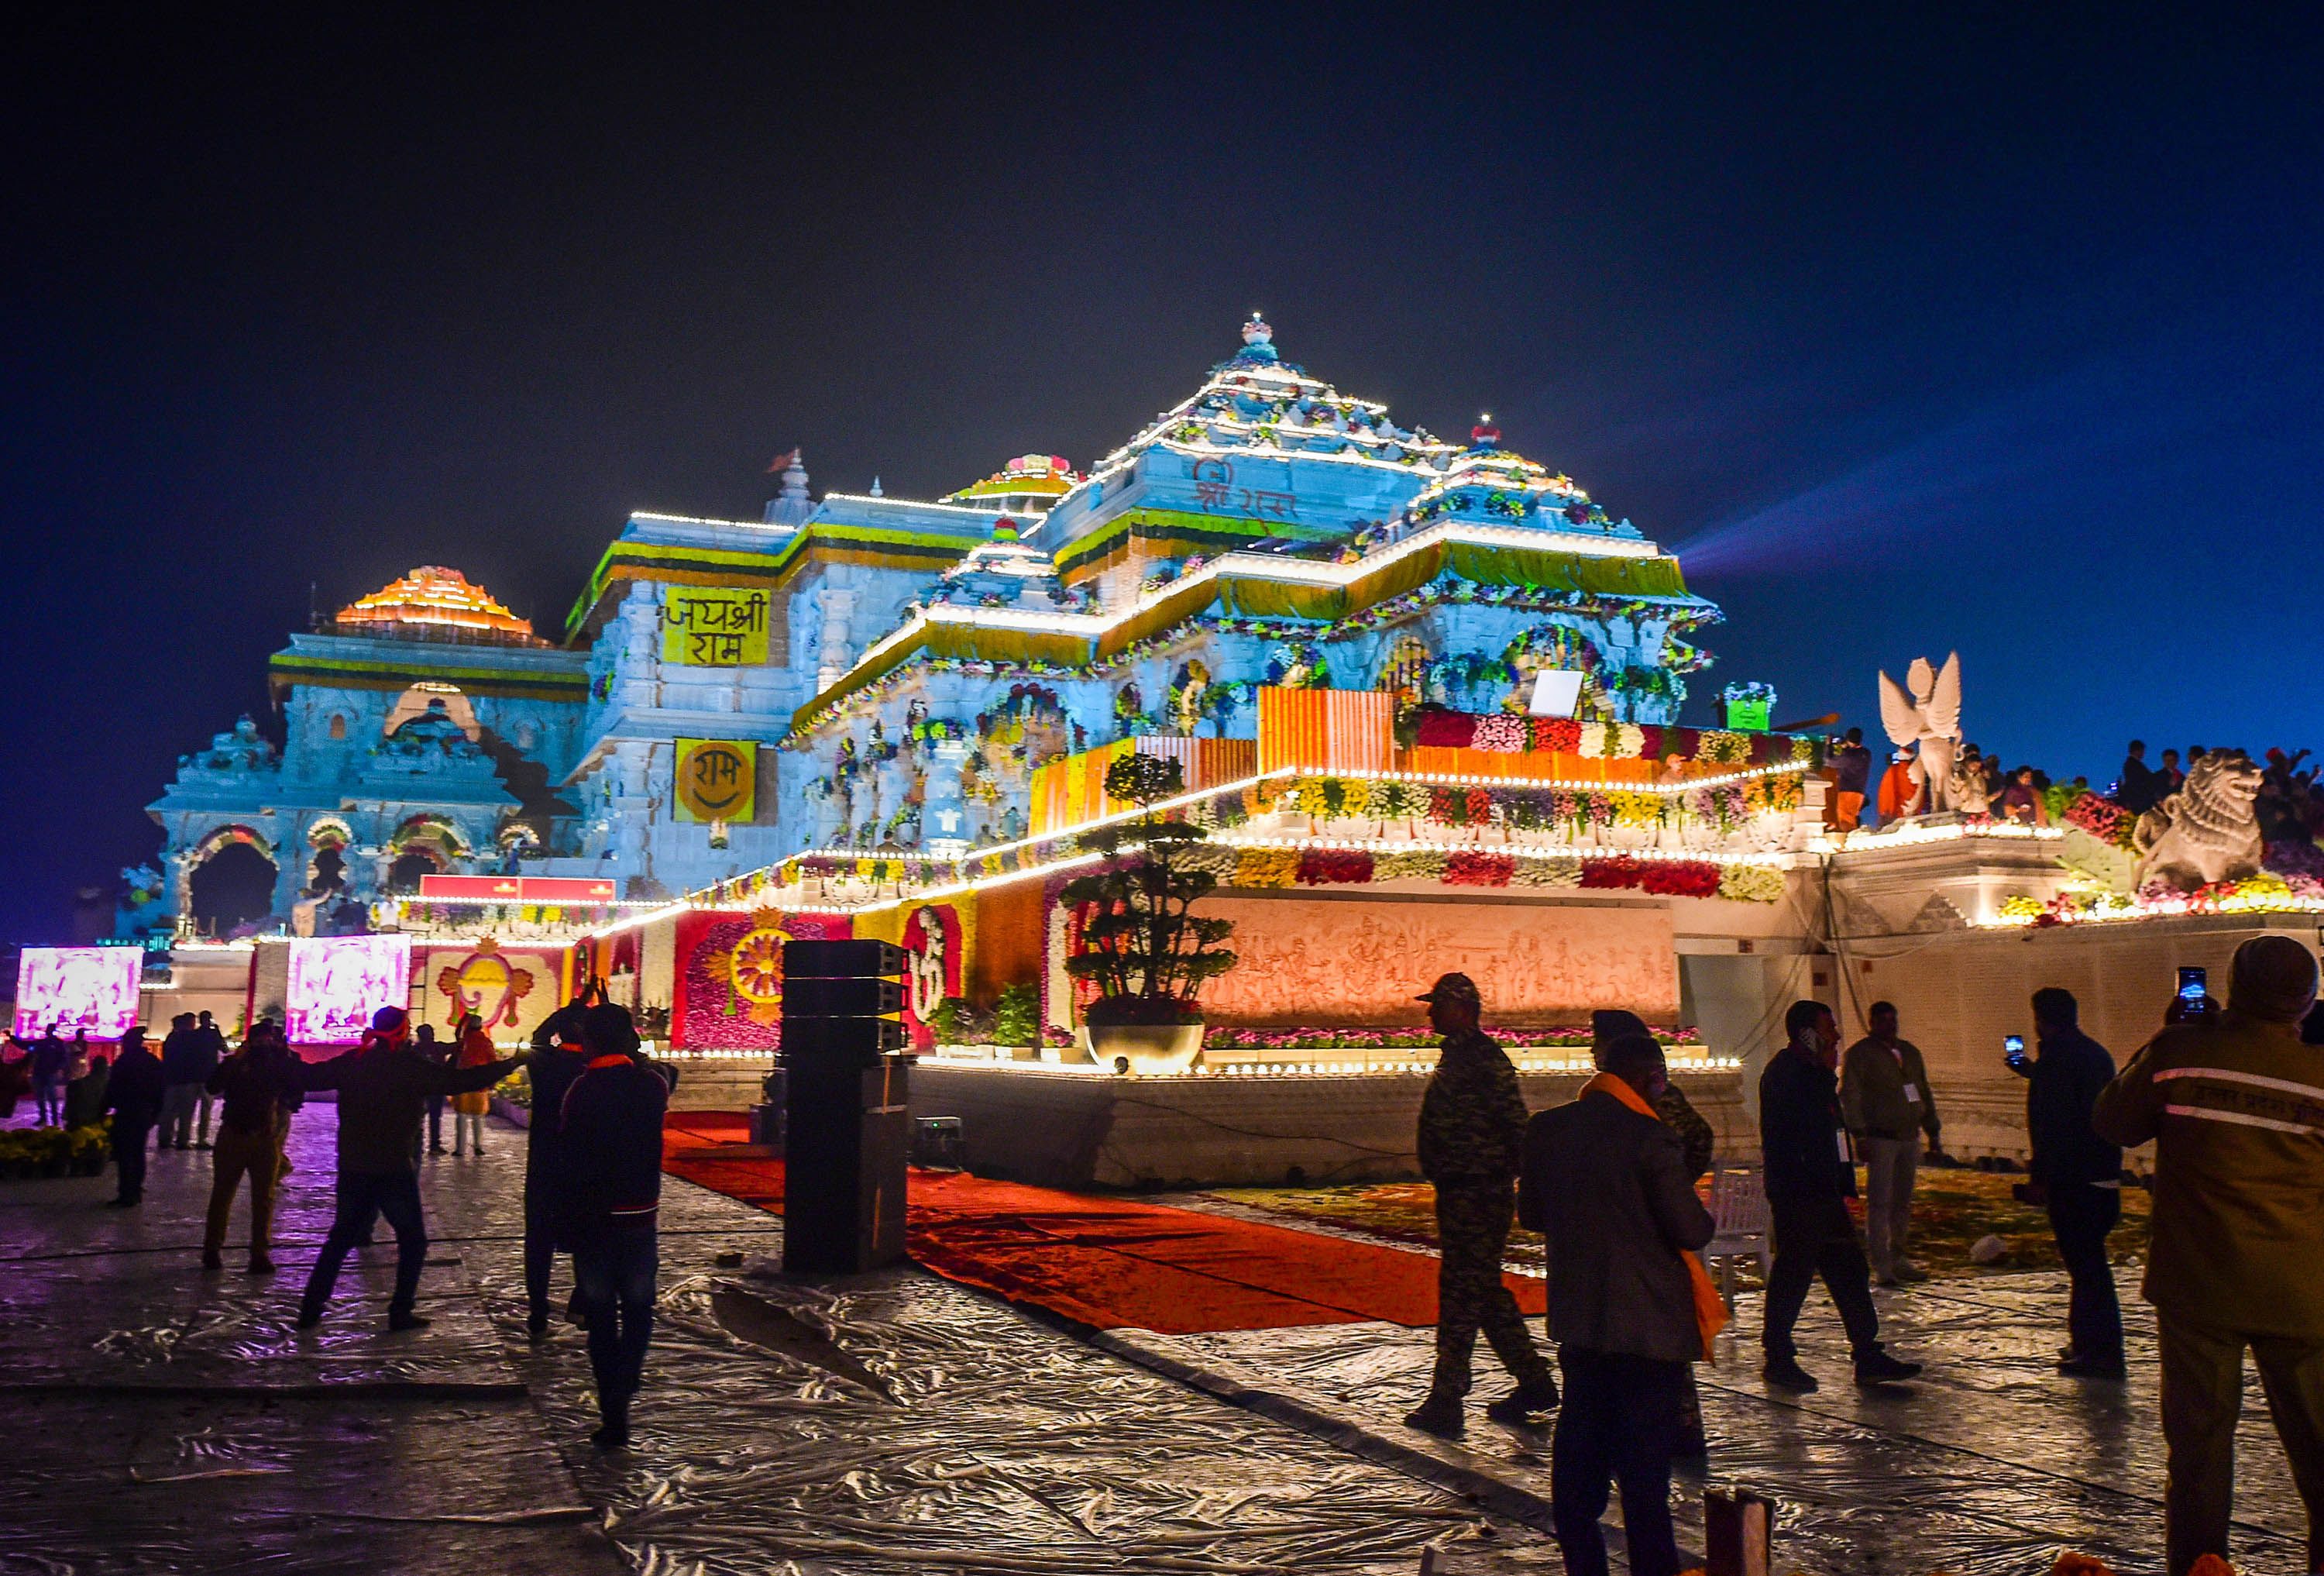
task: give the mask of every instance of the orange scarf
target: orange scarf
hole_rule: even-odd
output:
[[[1713,1341],[1731,1318],[1721,1295],[1713,1284],[1698,1252],[1682,1249],[1680,1253],[1689,1273],[1697,1326],[1702,1339],[1704,1361],[1715,1361]],[[1610,1074],[1600,1072],[1584,1085],[1581,1094],[1606,1093],[1637,1113],[1660,1120],[1660,1116],[1642,1095],[1625,1081]]]

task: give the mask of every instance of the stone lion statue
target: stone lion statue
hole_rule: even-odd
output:
[[[2247,877],[2259,870],[2264,847],[2254,807],[2263,773],[2247,757],[2214,751],[2197,760],[2181,788],[2142,815],[2134,830],[2136,885],[2161,880],[2187,892],[2217,881]]]

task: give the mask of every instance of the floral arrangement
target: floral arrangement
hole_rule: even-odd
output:
[[[1213,1026],[1205,1031],[1205,1048],[1255,1050],[1372,1049],[1435,1048],[1441,1037],[1425,1028],[1394,1028],[1304,1027],[1280,1028],[1228,1028]],[[1489,1025],[1482,1031],[1511,1049],[1582,1048],[1593,1043],[1587,1027],[1521,1028]],[[1698,1030],[1692,1027],[1661,1027],[1649,1029],[1657,1040],[1673,1046],[1699,1046],[1702,1043]]]
[[[1302,885],[1368,884],[1374,879],[1376,857],[1369,851],[1321,849],[1300,850],[1295,880]]]
[[[1600,759],[1664,759],[1672,755],[1694,761],[1738,766],[1815,761],[1818,742],[1809,737],[1594,721],[1525,717],[1506,714],[1472,714],[1424,705],[1412,715],[1410,737],[1415,745],[1428,748],[1466,748],[1496,752],[1539,751]]]
[[[2324,880],[2304,874],[2286,875],[2265,871],[2250,877],[2209,884],[2189,894],[2160,882],[2150,882],[2130,895],[2108,891],[2067,890],[2045,901],[2024,894],[2005,899],[1999,910],[1999,924],[2044,928],[2080,923],[2136,919],[2165,915],[2257,912],[2310,912],[2324,910]]]
[[[1729,865],[1721,871],[1717,895],[1730,901],[1776,902],[1784,896],[1784,878],[1780,871],[1763,865]]]
[[[1443,879],[1445,884],[1486,887],[1499,887],[1510,885],[1517,862],[1510,854],[1474,850],[1460,850],[1448,855]]]
[[[2091,791],[2075,792],[2067,785],[2066,803],[2061,806],[2052,806],[2052,818],[2080,828],[2101,842],[2126,848],[2130,847],[2137,816],[2123,805]]]

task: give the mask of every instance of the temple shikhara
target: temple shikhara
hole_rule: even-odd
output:
[[[2151,953],[2214,962],[2265,919],[2230,907],[2072,914],[2107,836],[1934,814],[1867,835],[1831,825],[1823,738],[1778,733],[1748,686],[1728,692],[1727,728],[1677,725],[1720,610],[1689,589],[1677,558],[1563,475],[1507,448],[1490,420],[1442,439],[1284,357],[1259,318],[1190,394],[1088,467],[1030,453],[935,502],[811,490],[797,453],[761,521],[635,513],[603,553],[560,631],[541,633],[453,567],[419,567],[298,634],[270,662],[281,747],[247,718],[189,757],[151,810],[165,838],[157,868],[134,873],[122,934],[152,948],[146,988],[241,1017],[298,1010],[327,948],[347,954],[339,981],[409,980],[408,1002],[438,1023],[469,1009],[514,1038],[593,974],[727,1100],[774,1059],[786,938],[856,936],[896,941],[911,957],[905,1022],[924,1057],[913,1106],[971,1115],[969,1143],[1018,1175],[1114,1183],[1364,1175],[1368,1153],[1404,1154],[1428,1046],[1412,995],[1445,969],[1470,972],[1530,1078],[1578,1076],[1591,1009],[1627,1007],[1661,1028],[1724,1132],[1748,1133],[1736,1069],[1771,1048],[1784,1004],[1800,995],[1904,1002],[1957,1113],[1946,1130],[1965,1152],[2023,1143],[1997,1045],[2022,973],[2070,951],[2101,1019],[2123,934]],[[1067,973],[1084,918],[1060,894],[1088,859],[1082,834],[1135,812],[1106,792],[1108,767],[1132,753],[1176,764],[1175,812],[1209,833],[1192,856],[1219,879],[1204,911],[1234,920],[1237,964],[1204,987],[1207,1038],[1191,1061],[1134,1070],[1148,1097],[1132,1111],[1080,1018],[1088,987]],[[230,865],[272,871],[263,912],[226,913],[207,896]]]

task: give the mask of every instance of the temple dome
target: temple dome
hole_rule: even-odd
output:
[[[335,632],[398,639],[542,646],[549,643],[535,635],[530,622],[514,614],[482,587],[470,583],[456,569],[425,565],[415,568],[379,590],[340,609],[332,621]]]
[[[1084,478],[1064,456],[1032,454],[1014,457],[992,475],[945,496],[941,502],[991,508],[1000,512],[1020,516],[1044,513]]]

